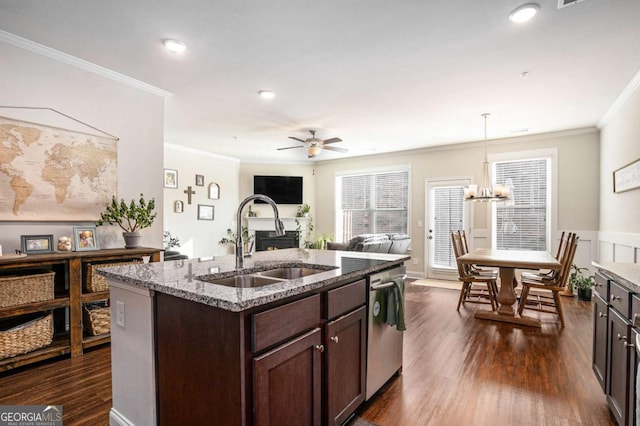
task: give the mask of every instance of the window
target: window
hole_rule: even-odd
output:
[[[494,182],[505,183],[511,187],[511,200],[503,203],[496,203],[494,207],[493,224],[493,244],[495,248],[506,250],[521,250],[544,251],[549,249],[549,244],[551,208],[550,204],[551,180],[551,157],[543,158],[521,159],[509,161],[495,161],[494,166]]]
[[[408,233],[408,225],[409,175],[409,169],[400,170],[347,174],[336,177],[336,234],[337,240],[348,241],[354,236],[361,234],[374,233]]]
[[[457,265],[451,242],[451,231],[460,231],[464,229],[464,186],[444,186],[433,188],[432,196],[433,222],[432,228],[433,248],[433,259],[432,264],[435,267],[446,268],[455,268]]]

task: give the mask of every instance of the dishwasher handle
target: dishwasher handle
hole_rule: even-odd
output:
[[[370,287],[371,290],[374,291],[393,287],[396,284],[392,281],[388,281],[390,282],[387,282],[379,284],[372,284]]]

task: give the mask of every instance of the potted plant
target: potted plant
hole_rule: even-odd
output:
[[[155,207],[155,198],[147,202],[141,193],[138,202],[133,198],[128,205],[124,199],[117,200],[115,196],[112,197],[111,203],[106,205],[96,225],[101,226],[106,223],[112,225],[116,224],[124,231],[123,236],[125,240],[125,248],[133,248],[140,247],[141,233],[140,231],[151,226],[157,215],[154,211]]]
[[[571,267],[571,273],[569,277],[569,285],[573,288],[577,289],[578,296],[579,300],[590,301],[592,296],[592,288],[595,283],[593,276],[584,276],[583,271],[587,271],[589,268],[580,268],[576,265],[574,263]]]
[[[248,247],[247,247],[249,243],[253,240],[254,236],[253,234],[249,234],[249,228],[243,225],[242,229],[242,233],[241,237],[243,242],[245,253]],[[231,244],[235,245],[237,237],[236,233],[231,230],[232,229],[227,229],[227,236],[218,241],[222,245],[227,244]]]
[[[309,217],[310,215],[310,209],[311,209],[310,205],[306,204],[304,204],[299,206],[296,215],[296,217]]]

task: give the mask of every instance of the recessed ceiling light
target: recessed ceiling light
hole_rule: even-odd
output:
[[[186,44],[181,41],[173,39],[167,39],[163,41],[163,43],[166,49],[174,53],[184,53],[187,49],[187,48]]]
[[[512,11],[509,15],[509,20],[515,23],[523,23],[528,21],[534,17],[537,13],[540,8],[538,4],[534,3],[528,3],[523,5],[522,5]]]
[[[273,99],[275,96],[275,92],[274,92],[270,90],[261,90],[258,92],[261,97],[265,99]]]

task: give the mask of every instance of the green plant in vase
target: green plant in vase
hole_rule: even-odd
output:
[[[155,199],[153,198],[146,202],[142,193],[137,201],[133,199],[128,203],[123,199],[118,200],[113,195],[111,202],[105,206],[105,210],[101,213],[100,218],[95,225],[100,226],[105,224],[118,225],[123,231],[123,236],[125,240],[125,248],[133,248],[140,247],[141,234],[140,230],[150,227],[153,223],[157,215],[155,208]]]

